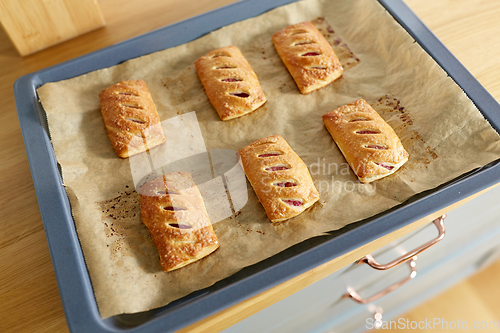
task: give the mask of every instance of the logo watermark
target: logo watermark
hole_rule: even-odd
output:
[[[349,163],[330,163],[324,158],[322,159],[318,157],[318,161],[315,163],[313,163],[309,166],[309,170],[312,176],[319,175],[348,175],[352,172]]]
[[[338,192],[349,193],[357,192],[366,195],[374,194],[376,190],[376,183],[363,184],[358,180],[349,164],[345,162],[343,163],[331,163],[325,158],[318,158],[317,162],[310,164],[308,168],[310,173],[313,178],[320,178],[314,183],[319,193],[333,192],[340,193]]]
[[[246,177],[243,169],[238,160],[237,152],[229,149],[207,149],[195,111],[161,121],[165,136],[165,143],[141,153],[129,157],[130,169],[135,188],[139,193],[146,184],[151,184],[152,190],[146,192],[151,196],[164,196],[171,191],[175,193],[173,187],[187,184],[185,180],[181,181],[181,185],[173,185],[169,190],[166,186],[169,173],[188,172],[202,197],[212,225],[233,215],[244,207],[248,200]],[[164,207],[165,210],[172,210],[174,214],[182,214],[182,200],[178,200],[173,196],[169,199],[172,203],[172,207]],[[184,230],[183,224],[176,224],[177,229]],[[147,147],[147,139],[143,144]],[[150,183],[157,179],[155,184]],[[180,204],[175,204],[176,199]]]
[[[487,330],[500,330],[500,321],[474,321],[472,324],[467,321],[458,319],[454,320],[446,320],[442,318],[434,318],[417,321],[406,318],[400,318],[396,320],[386,321],[379,320],[372,318],[366,318],[366,329],[389,329],[414,330],[418,329],[425,330],[444,330],[446,329],[451,330],[458,329],[456,330],[464,329]]]

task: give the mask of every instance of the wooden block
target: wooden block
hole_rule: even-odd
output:
[[[0,0],[0,22],[7,34],[18,51],[22,56],[27,55],[103,26],[105,23],[101,10],[96,0]]]

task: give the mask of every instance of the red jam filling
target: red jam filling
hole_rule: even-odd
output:
[[[359,118],[351,120],[348,122],[352,122],[367,121],[371,121],[371,119],[365,118]]]
[[[286,203],[292,206],[298,207],[303,205],[303,203],[301,201],[297,200],[282,200]]]
[[[290,169],[289,167],[285,166],[275,166],[267,168],[264,170],[269,171],[278,171]]]
[[[303,57],[310,56],[319,56],[320,54],[316,52],[310,52],[306,53],[302,55]]]
[[[294,44],[294,46],[305,45],[312,44],[316,42],[308,41],[304,41],[306,42],[301,42]]]
[[[280,183],[276,183],[272,184],[275,186],[282,187],[291,187],[296,186],[298,185],[292,182],[281,182]]]
[[[171,211],[182,211],[187,209],[179,207],[167,206],[169,207],[163,207],[164,210]]]
[[[378,134],[381,132],[370,130],[361,130],[363,131],[358,131],[355,133],[360,134]]]
[[[189,225],[180,223],[173,223],[169,224],[169,225],[175,228],[182,229],[189,229],[193,228]]]
[[[231,93],[229,94],[233,96],[245,98],[251,96],[247,93],[243,92],[238,92],[240,93]]]
[[[237,67],[231,66],[221,66],[216,68],[217,69],[232,69]]]
[[[367,146],[366,147],[366,148],[375,149],[383,150],[387,150],[388,148],[384,146],[376,145],[369,145]]]
[[[387,165],[382,163],[374,163],[376,164],[387,169],[388,170],[393,170],[394,168],[394,166]]]
[[[261,154],[257,156],[259,157],[267,157],[278,156],[282,154],[280,153],[264,153],[266,154]]]
[[[227,82],[237,82],[242,81],[242,79],[234,78],[225,78],[227,79],[223,79],[220,81]]]

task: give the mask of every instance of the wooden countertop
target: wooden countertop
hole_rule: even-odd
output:
[[[23,58],[18,55],[3,30],[0,30],[0,98],[2,105],[0,112],[0,141],[2,145],[2,156],[0,160],[0,286],[0,332],[56,332],[68,330],[64,316],[36,198],[15,108],[13,85],[18,77],[90,52],[233,2],[235,0],[200,0],[196,1],[164,0],[149,0],[146,5],[141,1],[99,0],[107,25],[105,27],[42,51]],[[500,97],[500,62],[496,61],[496,51],[500,49],[500,8],[496,0],[404,0],[498,101]]]

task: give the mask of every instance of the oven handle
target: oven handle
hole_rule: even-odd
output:
[[[370,303],[380,298],[397,289],[414,278],[417,274],[416,267],[416,257],[413,257],[408,263],[410,267],[411,272],[409,276],[403,280],[400,281],[394,284],[374,295],[368,298],[363,298],[353,289],[348,286],[347,293],[343,295],[343,298],[351,298],[355,301],[361,304],[365,304]]]
[[[445,229],[444,220],[446,217],[446,213],[433,221],[438,230],[438,236],[434,239],[422,245],[392,261],[386,264],[381,264],[377,262],[371,254],[369,254],[356,261],[357,264],[361,264],[365,263],[375,269],[380,270],[385,270],[389,269],[409,260],[440,241],[444,238],[445,234]]]

